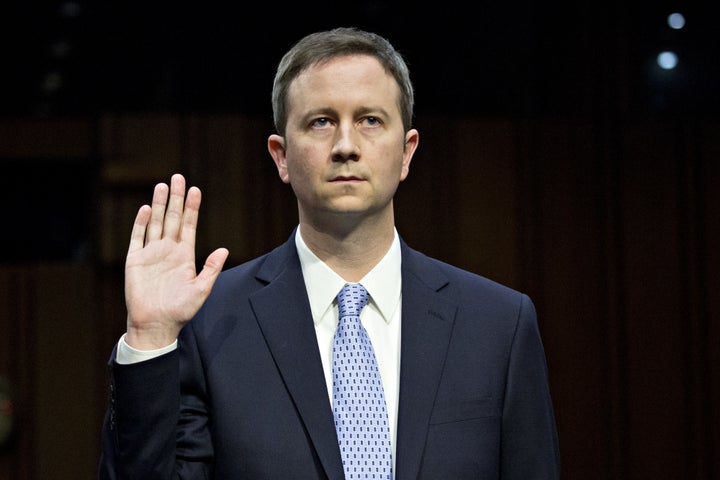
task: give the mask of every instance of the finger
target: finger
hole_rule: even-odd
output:
[[[209,293],[218,276],[221,272],[224,264],[229,255],[229,251],[225,248],[218,248],[208,256],[202,269],[196,279],[200,284],[206,296],[210,294]]]
[[[156,240],[161,238],[163,230],[163,221],[167,202],[168,190],[168,185],[164,183],[160,183],[155,186],[152,202],[152,211],[148,226],[147,228],[146,241]]]
[[[148,223],[151,217],[151,207],[147,205],[143,205],[138,211],[132,228],[130,242],[128,250],[128,254],[143,248]]]
[[[188,189],[183,216],[182,229],[180,233],[180,240],[189,244],[189,246],[194,248],[195,244],[197,227],[199,214],[199,210],[201,202],[201,190],[193,186]]]
[[[185,194],[185,178],[180,174],[174,174],[171,179],[170,192],[169,200],[165,214],[163,228],[163,236],[178,240],[180,229],[183,216],[183,209]]]

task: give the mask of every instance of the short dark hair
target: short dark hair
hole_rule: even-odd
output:
[[[280,135],[284,135],[287,122],[287,98],[290,84],[299,74],[309,67],[339,56],[360,54],[369,55],[377,59],[386,71],[394,77],[400,89],[398,102],[405,132],[412,127],[414,100],[414,93],[407,64],[401,54],[392,46],[388,40],[376,34],[351,27],[341,27],[330,30],[309,34],[297,42],[282,58],[278,65],[273,85],[272,104],[275,128]]]

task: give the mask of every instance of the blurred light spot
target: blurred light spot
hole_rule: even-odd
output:
[[[70,1],[72,2],[66,2],[61,5],[60,10],[61,15],[65,17],[72,18],[78,17],[80,14],[82,9],[79,3]]]
[[[49,72],[45,77],[41,86],[42,90],[46,93],[51,94],[57,91],[61,88],[62,84],[62,77],[60,73],[56,72]]]
[[[666,70],[674,69],[678,63],[678,58],[677,54],[671,51],[664,51],[659,54],[657,58],[657,62],[660,67]]]
[[[65,58],[69,54],[71,50],[71,46],[67,41],[63,40],[59,40],[55,42],[50,46],[50,51],[53,57],[58,58]]]
[[[673,29],[679,30],[683,28],[685,24],[685,20],[684,16],[680,13],[673,13],[668,16],[667,22],[669,26]]]

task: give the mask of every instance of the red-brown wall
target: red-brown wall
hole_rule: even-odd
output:
[[[429,254],[528,292],[536,303],[548,361],[560,439],[564,479],[708,479],[720,476],[720,334],[719,257],[720,233],[720,124],[704,119],[653,119],[595,122],[419,117],[420,147],[396,199],[398,230],[409,244]],[[149,202],[153,185],[179,170],[204,192],[198,237],[198,259],[220,245],[230,248],[232,265],[269,250],[287,238],[296,221],[296,207],[290,188],[280,182],[265,147],[271,127],[265,120],[240,116],[109,114],[94,120],[3,121],[0,125],[0,160],[34,162],[78,158],[78,168],[97,168],[89,205],[78,206],[87,216],[92,234],[91,254],[81,259],[55,262],[22,262],[0,266],[0,373],[13,383],[20,430],[14,449],[0,454],[0,480],[93,479],[99,453],[99,433],[106,400],[106,360],[123,327],[122,266],[132,221],[139,204]],[[4,235],[12,235],[18,225],[5,226]]]

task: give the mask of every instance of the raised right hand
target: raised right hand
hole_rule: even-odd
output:
[[[143,350],[160,348],[171,344],[184,326],[200,308],[207,298],[229,254],[227,249],[220,247],[208,256],[201,271],[197,274],[195,258],[195,239],[202,192],[196,187],[190,187],[185,198],[185,179],[181,174],[174,174],[171,179],[170,187],[163,182],[155,186],[151,207],[144,204],[139,210],[132,230],[125,268],[125,299],[128,313],[126,343],[132,347]]]

